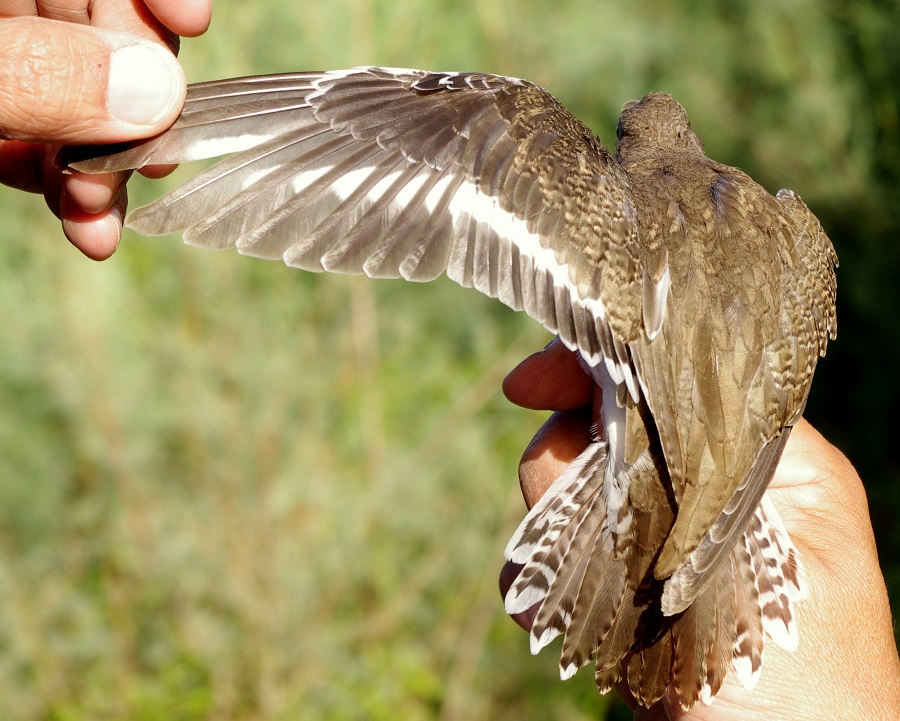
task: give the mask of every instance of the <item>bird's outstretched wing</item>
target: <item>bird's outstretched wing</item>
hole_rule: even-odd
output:
[[[546,91],[526,81],[485,74],[443,73],[370,67],[339,71],[298,73],[209,82],[190,86],[182,115],[170,130],[151,140],[109,149],[105,156],[69,163],[77,171],[102,172],[234,154],[127,218],[129,226],[146,235],[183,231],[186,243],[216,249],[233,247],[248,255],[277,259],[299,268],[428,281],[444,272],[461,285],[475,288],[540,321],[594,365],[604,360],[612,378],[638,396],[625,345],[642,333],[657,334],[664,318],[667,281],[665,259],[642,259],[627,177],[597,138]]]

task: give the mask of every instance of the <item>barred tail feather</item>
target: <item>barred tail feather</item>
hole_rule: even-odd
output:
[[[584,578],[578,589],[570,623],[566,631],[560,663],[561,676],[569,677],[595,657],[596,651],[613,626],[626,592],[626,566],[623,559],[615,557],[613,539],[602,528],[597,535]]]
[[[807,596],[807,587],[799,556],[780,520],[776,510],[765,495],[746,534],[751,554],[756,586],[759,596],[763,629],[769,637],[784,649],[791,651],[796,649],[798,642],[798,631],[792,603],[801,601]]]
[[[607,455],[605,443],[597,442],[591,444],[566,470],[554,483],[521,523],[508,544],[504,554],[508,560],[525,566],[505,597],[506,612],[510,614],[521,613],[545,598],[560,566],[567,554],[574,539],[586,540],[580,531],[582,522],[587,518],[596,518],[595,514],[581,512],[590,507],[589,500],[597,495],[605,472]]]
[[[735,640],[733,665],[738,679],[746,689],[751,690],[757,685],[761,671],[765,640],[763,626],[762,613],[748,538],[746,532],[732,552],[732,566],[734,574],[736,639]]]
[[[797,630],[793,604],[805,598],[806,586],[799,557],[770,501],[765,495],[726,561],[714,568],[712,577],[684,612],[665,614],[662,601],[666,579],[655,579],[653,565],[674,519],[674,507],[665,487],[664,470],[654,459],[650,450],[616,474],[611,473],[606,442],[593,442],[569,467],[526,517],[507,547],[507,558],[524,566],[506,596],[507,612],[518,613],[540,604],[531,627],[531,653],[537,653],[557,637],[564,636],[560,664],[561,678],[566,679],[593,660],[596,664],[595,679],[599,690],[606,693],[622,675],[622,664],[627,660],[629,689],[641,705],[651,706],[673,685],[683,708],[688,709],[698,701],[711,704],[732,668],[743,685],[752,689],[760,676],[766,635],[789,651],[797,646]]]
[[[554,541],[582,505],[588,496],[597,490],[596,486],[588,484],[595,480],[602,481],[602,472],[598,473],[597,469],[605,469],[607,454],[606,443],[595,442],[579,455],[555,481],[528,514],[511,537],[504,552],[506,559],[514,563],[524,564],[530,559],[537,546],[548,542],[548,536],[555,534]]]
[[[532,653],[536,654],[558,636],[566,632],[572,619],[579,590],[586,581],[586,575],[599,541],[606,514],[602,497],[598,492],[586,503],[563,535],[559,550],[550,556],[544,568],[553,569],[553,579],[532,624],[530,643]],[[567,672],[561,667],[561,675],[564,679],[570,677],[577,668]]]

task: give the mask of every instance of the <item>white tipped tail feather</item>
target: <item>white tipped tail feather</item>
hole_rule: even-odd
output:
[[[727,673],[733,671],[744,687],[752,689],[760,677],[766,636],[790,652],[796,648],[798,636],[794,605],[807,596],[801,561],[768,497],[764,495],[750,525],[731,552],[729,561],[718,568],[715,579],[684,612],[666,617],[651,595],[662,592],[663,582],[654,580],[642,535],[653,523],[650,514],[666,515],[665,498],[647,501],[647,478],[655,473],[647,455],[618,475],[626,489],[639,484],[637,517],[623,525],[620,518],[632,515],[623,508],[612,516],[609,512],[610,485],[615,479],[608,474],[610,452],[603,440],[592,443],[555,482],[522,522],[506,547],[506,559],[524,566],[505,597],[507,613],[517,614],[539,604],[530,635],[531,652],[536,654],[559,636],[564,636],[559,675],[565,680],[591,661],[598,662],[598,681],[604,674],[614,681],[627,654],[637,651],[628,670],[636,674],[633,690],[640,699],[653,703],[660,690],[646,696],[649,686],[640,686],[643,667],[633,668],[635,658],[655,656],[663,691],[671,675],[685,707],[698,700],[711,704]],[[710,634],[702,630],[710,612],[717,617]],[[691,686],[690,677],[700,681]]]

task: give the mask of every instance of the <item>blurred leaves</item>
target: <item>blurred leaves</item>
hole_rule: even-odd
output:
[[[228,254],[203,254],[174,241],[127,238],[113,260],[98,266],[76,256],[39,200],[4,190],[0,275],[0,648],[0,717],[19,720],[146,719],[592,719],[602,716],[609,702],[596,694],[589,671],[562,685],[553,652],[530,659],[525,635],[504,617],[495,584],[504,543],[524,511],[515,481],[515,462],[541,418],[510,407],[497,392],[503,373],[549,338],[528,319],[442,280],[427,287],[305,274]],[[686,107],[711,156],[743,168],[769,188],[792,187],[821,218],[840,254],[839,338],[820,367],[807,415],[856,462],[868,484],[883,565],[896,604],[900,594],[900,470],[892,454],[900,347],[896,319],[900,203],[898,122],[900,6],[893,2],[730,0],[714,5],[694,1],[487,0],[463,5],[445,0],[338,0],[328,4],[218,1],[210,34],[184,43],[182,57],[190,80],[254,73],[371,64],[500,72],[539,81],[611,143],[620,105],[653,90],[671,91]],[[162,183],[132,183],[136,200],[158,196]]]

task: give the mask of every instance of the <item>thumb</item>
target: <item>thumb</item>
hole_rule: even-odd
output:
[[[130,34],[31,17],[0,20],[0,137],[35,142],[62,144],[117,142],[151,136],[160,132],[173,123],[183,104],[185,87],[183,71],[172,54],[162,46]]]

